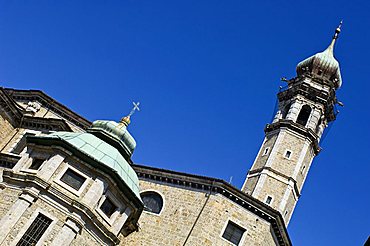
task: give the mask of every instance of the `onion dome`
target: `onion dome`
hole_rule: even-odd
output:
[[[333,84],[336,89],[342,86],[342,80],[338,61],[334,58],[334,47],[335,43],[338,38],[340,31],[341,33],[341,29],[342,21],[335,31],[335,33],[331,42],[327,49],[322,52],[316,54],[304,60],[297,65],[296,70],[298,76],[308,73],[315,77],[323,79],[328,81]]]

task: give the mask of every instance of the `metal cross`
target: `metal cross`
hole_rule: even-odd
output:
[[[140,111],[139,104],[140,106],[140,102],[135,103],[134,101],[133,104],[134,105],[128,116],[132,116],[135,112],[136,111]]]

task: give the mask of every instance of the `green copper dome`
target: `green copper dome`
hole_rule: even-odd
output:
[[[130,158],[136,146],[136,142],[127,129],[127,125],[113,121],[102,120],[98,120],[93,122],[92,126],[86,131],[98,137],[111,144],[119,149],[121,153]]]
[[[139,181],[137,176],[134,170],[126,160],[117,149],[108,143],[90,133],[64,132],[56,132],[48,135],[37,137],[39,138],[53,140],[60,140],[66,143],[72,147],[76,150],[81,152],[85,155],[93,159],[99,163],[105,168],[107,167],[113,170],[128,187],[136,196],[141,201],[139,190]]]

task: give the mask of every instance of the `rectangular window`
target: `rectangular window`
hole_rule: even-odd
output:
[[[36,245],[51,223],[52,221],[51,219],[40,213],[32,223],[20,240],[17,244],[17,246],[31,246]]]
[[[266,200],[266,204],[270,204],[272,200],[272,197],[270,196],[268,196]]]
[[[268,154],[269,148],[266,148],[264,151],[263,156]]]
[[[34,170],[38,170],[44,162],[46,160],[38,158],[33,158],[32,162],[29,168],[30,169]]]
[[[76,190],[78,191],[86,180],[87,179],[76,172],[68,168],[66,172],[63,175],[60,180],[64,183]]]
[[[113,213],[117,210],[117,207],[107,196],[104,201],[100,207],[101,210],[106,214],[109,219]]]
[[[245,231],[246,231],[245,229],[230,221],[229,221],[227,226],[222,236],[222,237],[236,245],[238,245],[240,242]]]
[[[285,158],[290,159],[291,155],[291,151],[287,150],[285,154]]]

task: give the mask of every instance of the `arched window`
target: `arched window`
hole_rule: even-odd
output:
[[[291,102],[290,104],[286,105],[283,110],[282,113],[282,119],[285,119],[288,113],[291,106]]]
[[[306,126],[308,120],[311,113],[311,107],[307,105],[304,105],[301,109],[301,110],[297,118],[297,123],[303,126]]]
[[[322,122],[322,119],[321,116],[316,126],[316,131],[315,129],[316,134],[318,134],[320,130],[320,126]]]
[[[158,214],[161,212],[163,205],[163,201],[162,196],[155,192],[151,191],[147,191],[140,194],[144,204],[144,210],[147,211],[157,214]]]

